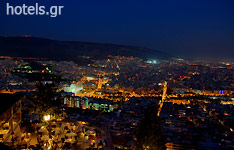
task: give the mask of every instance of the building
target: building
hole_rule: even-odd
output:
[[[106,112],[111,112],[116,108],[118,107],[117,104],[116,105],[113,101],[99,100],[94,100],[91,98],[75,96],[66,96],[64,99],[64,105],[68,107],[76,108],[87,109],[98,110]]]
[[[0,94],[1,103],[0,108],[0,142],[6,145],[7,145],[11,146],[15,144],[19,144],[21,141],[21,132],[20,128],[21,120],[21,100],[23,96],[18,94]]]

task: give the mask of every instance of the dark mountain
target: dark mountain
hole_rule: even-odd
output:
[[[139,57],[145,59],[150,59],[148,58],[157,59],[167,59],[171,57],[171,56],[165,53],[147,48],[144,48],[132,46],[126,46],[113,44],[99,43],[80,42],[68,41],[59,41],[40,38],[35,38],[29,37],[31,38],[19,37],[0,37],[0,56],[24,57],[48,58],[54,60],[76,60],[80,56],[90,56],[98,59],[107,57],[108,55],[117,56],[117,55],[122,56],[130,56]]]

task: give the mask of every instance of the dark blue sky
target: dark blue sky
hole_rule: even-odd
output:
[[[112,43],[147,47],[182,56],[207,57],[205,56],[220,57],[225,57],[234,58],[234,0],[0,0],[0,35],[19,36],[17,35],[29,34],[33,36],[62,40],[88,41],[93,42]],[[47,16],[6,16],[6,1],[13,5],[25,3],[29,5],[33,5],[37,2],[41,5],[51,6],[52,5],[65,5],[62,16],[51,18]]]

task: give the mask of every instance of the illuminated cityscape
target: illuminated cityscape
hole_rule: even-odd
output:
[[[49,149],[54,148],[63,149],[67,148],[80,149],[229,149],[233,148],[234,129],[232,121],[234,95],[233,82],[233,63],[206,63],[199,61],[190,61],[181,59],[161,60],[144,60],[136,57],[114,56],[110,56],[106,59],[96,60],[89,64],[81,66],[71,61],[57,61],[28,58],[1,57],[1,88],[0,92],[1,99],[6,99],[10,104],[1,113],[1,142],[13,148]]]
[[[0,150],[234,150],[234,8],[234,0],[72,0],[0,0],[0,144]]]

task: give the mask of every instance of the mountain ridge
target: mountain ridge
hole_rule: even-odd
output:
[[[24,57],[45,58],[55,60],[75,60],[81,56],[90,56],[95,59],[100,59],[105,58],[109,55],[116,56],[131,56],[138,57],[144,59],[170,59],[172,56],[166,53],[148,48],[133,46],[123,45],[108,43],[81,42],[79,41],[61,41],[48,39],[44,38],[30,37],[0,37],[0,56]]]

